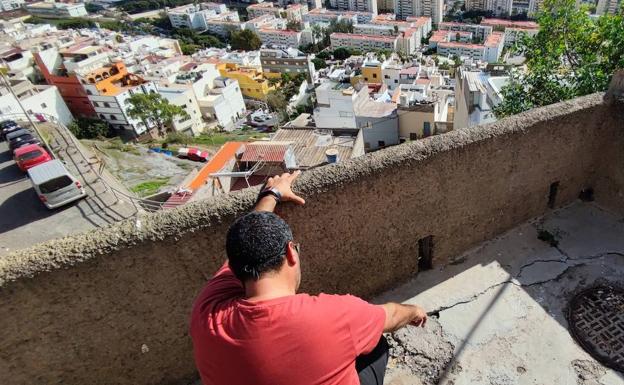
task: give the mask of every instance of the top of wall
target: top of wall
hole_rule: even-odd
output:
[[[160,241],[168,238],[172,239],[219,224],[250,209],[254,202],[258,189],[249,189],[242,192],[221,196],[190,204],[180,208],[141,215],[138,219],[130,219],[99,229],[50,241],[17,251],[0,258],[0,288],[12,281],[35,276],[39,273],[68,267],[125,248],[145,242]],[[308,200],[319,193],[386,171],[414,165],[438,154],[510,134],[525,134],[536,123],[556,119],[578,111],[590,110],[603,103],[603,94],[597,93],[522,113],[491,124],[454,130],[448,133],[392,147],[337,164],[306,171],[297,181],[294,189]]]

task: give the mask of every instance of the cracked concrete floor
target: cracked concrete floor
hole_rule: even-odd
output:
[[[412,281],[376,298],[377,303],[389,301],[416,303],[431,311],[439,311],[439,316],[421,332],[395,335],[399,347],[390,363],[386,383],[392,385],[432,384],[437,382],[448,385],[479,384],[505,385],[510,384],[550,384],[609,385],[624,384],[624,374],[605,368],[577,345],[568,332],[565,314],[569,299],[579,290],[603,282],[624,283],[624,219],[606,211],[593,204],[579,202],[548,214],[544,217],[524,224],[457,257],[451,264],[421,273]],[[553,235],[558,244],[554,247],[536,237],[541,229]],[[445,360],[446,367],[438,376],[435,360]],[[406,351],[420,359],[410,360],[403,357]],[[450,363],[446,352],[452,350]]]

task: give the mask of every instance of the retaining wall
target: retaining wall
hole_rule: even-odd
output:
[[[552,182],[559,182],[553,205],[560,206],[575,200],[582,189],[593,187],[599,200],[614,206],[615,199],[604,196],[601,186],[610,194],[624,187],[624,174],[609,176],[617,166],[603,167],[604,158],[622,152],[618,121],[609,118],[617,107],[604,104],[599,93],[511,117],[490,125],[460,130],[379,151],[354,160],[305,172],[295,187],[308,201],[304,207],[281,206],[280,210],[302,245],[303,290],[315,293],[321,291],[370,296],[412,277],[418,270],[418,239],[433,235],[434,264],[443,264],[451,257],[518,224],[547,211]],[[178,384],[196,377],[186,325],[193,299],[204,283],[224,260],[224,235],[233,218],[251,208],[256,192],[251,190],[192,204],[179,209],[149,214],[95,231],[49,242],[12,254],[0,260],[0,377],[2,384]]]

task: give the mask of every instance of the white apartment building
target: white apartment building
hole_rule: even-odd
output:
[[[460,69],[456,73],[456,90],[455,97],[454,128],[472,127],[478,125],[493,122],[497,120],[492,109],[502,101],[503,97],[500,91],[504,85],[508,82],[508,77],[504,76],[492,76],[487,73],[479,71],[468,71]]]
[[[252,19],[260,16],[267,15],[271,15],[276,17],[280,17],[280,13],[284,10],[279,7],[275,5],[271,2],[264,2],[250,5],[246,8],[248,16],[248,19]]]
[[[17,48],[10,48],[1,52],[0,53],[0,68],[5,68],[8,72],[8,76],[13,79],[22,79],[26,78],[31,81],[35,81],[35,76],[36,74],[34,66],[33,56],[30,51]]]
[[[18,100],[29,114],[35,114],[39,113],[52,116],[65,125],[69,124],[73,119],[72,115],[57,89],[55,86],[41,85],[34,85],[28,80],[23,79],[21,80],[9,80],[12,88],[17,97],[17,100],[5,85],[0,86],[0,115],[3,118],[15,118],[10,114],[22,114],[23,112],[19,105]]]
[[[396,35],[395,29],[393,25],[381,24],[365,23],[357,24],[353,26],[355,34],[369,35],[382,36],[392,36]]]
[[[56,18],[79,17],[87,16],[88,12],[86,10],[84,3],[68,3],[46,2],[38,2],[34,3],[28,3],[23,6],[30,15],[47,18]]]
[[[501,55],[505,42],[505,34],[500,32],[494,32],[488,36],[483,44],[475,44],[469,43],[471,34],[470,32],[451,32],[443,31],[447,33],[447,39],[444,41],[437,42],[437,51],[438,55],[446,56],[450,57],[454,56],[470,58],[474,60],[479,60],[491,63],[497,62]],[[464,41],[450,41],[458,35],[462,38],[462,34],[466,34]]]
[[[247,21],[245,25],[245,29],[250,29],[256,32],[262,29],[285,29],[286,25],[286,20],[269,14],[265,14],[254,18]]]
[[[332,0],[332,6],[339,10],[345,11],[368,12],[375,14],[377,14],[377,0]]]
[[[0,3],[0,10],[3,11],[9,11],[17,9],[20,9],[25,2],[25,0],[1,0]]]
[[[543,0],[466,0],[465,5],[467,10],[476,10],[491,11],[497,16],[504,16],[502,17],[525,13],[523,14],[533,15],[542,7]],[[598,3],[598,8],[600,8],[600,0]]]
[[[444,0],[394,0],[394,7],[395,13],[398,19],[406,19],[409,17],[418,17],[423,16],[432,18],[432,23],[436,25],[442,22],[444,14]]]
[[[211,3],[201,3],[197,4],[189,4],[167,10],[167,14],[173,27],[178,28],[187,28],[201,31],[205,31],[207,28],[207,21],[217,18],[221,15],[227,14],[229,13],[225,4]],[[238,21],[238,14],[235,20],[231,21]]]
[[[329,10],[325,8],[316,8],[310,10],[304,17],[304,21],[311,23],[309,24],[320,23],[329,23],[334,20],[338,22],[343,20],[348,21],[354,24],[358,24],[358,14],[351,12],[344,12]]]
[[[204,129],[204,124],[197,99],[192,88],[174,84],[165,86],[159,84],[158,93],[164,97],[169,103],[180,107],[186,112],[187,116],[183,117],[179,116],[173,119],[172,127],[175,132],[180,132],[188,135],[195,136],[199,135]]]
[[[157,88],[154,82],[146,81],[135,75],[126,72],[123,63],[117,63],[112,66],[100,68],[83,76],[83,86],[87,93],[90,101],[99,117],[109,123],[115,130],[126,130],[136,136],[147,134],[149,129],[154,128],[154,122],[147,122],[148,126],[139,119],[131,118],[127,112],[130,107],[128,100],[134,93],[157,93]],[[113,79],[107,81],[108,77]]]
[[[393,54],[390,58],[386,59],[381,65],[381,71],[382,79],[383,83],[387,86],[389,90],[395,90],[400,84],[400,74],[403,69],[403,65],[397,56]]]
[[[439,30],[451,31],[470,32],[476,38],[481,41],[484,41],[493,31],[493,27],[489,25],[473,24],[469,24],[454,22],[443,22],[438,25]]]
[[[323,1],[321,0],[276,0],[276,4],[281,7],[285,7],[289,5],[290,4],[298,4],[307,5],[309,10],[310,9],[321,8],[323,7]]]
[[[284,30],[278,29],[270,29],[264,28],[257,31],[258,36],[264,45],[284,46],[289,47],[299,47],[302,43],[302,33],[297,31]]]
[[[621,6],[622,0],[598,0],[596,10],[596,14],[600,15],[607,14],[617,14]]]
[[[517,42],[525,34],[531,36],[536,35],[539,31],[539,26],[536,22],[530,21],[516,21],[500,19],[486,18],[482,20],[481,26],[494,28],[496,30],[504,30],[505,34],[505,46],[510,46]]]
[[[230,130],[234,128],[235,123],[244,116],[246,109],[242,94],[237,80],[221,77],[215,65],[206,63],[198,66],[188,71],[182,71],[177,77],[175,83],[179,85],[184,85],[192,89],[197,100],[201,115],[209,126],[219,125],[226,130]]]
[[[212,34],[226,38],[228,37],[231,32],[239,30],[245,29],[246,23],[242,23],[237,21],[233,21],[221,19],[211,19],[206,22],[206,31]]]
[[[397,48],[397,38],[393,36],[380,36],[342,33],[334,33],[330,34],[331,44],[333,48],[343,47],[356,49],[364,52],[368,51],[385,50],[395,51]]]

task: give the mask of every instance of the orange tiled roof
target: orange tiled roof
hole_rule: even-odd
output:
[[[219,150],[198,173],[193,180],[186,186],[191,190],[195,191],[202,186],[212,173],[216,173],[222,169],[230,159],[232,159],[244,143],[240,142],[226,142]]]

